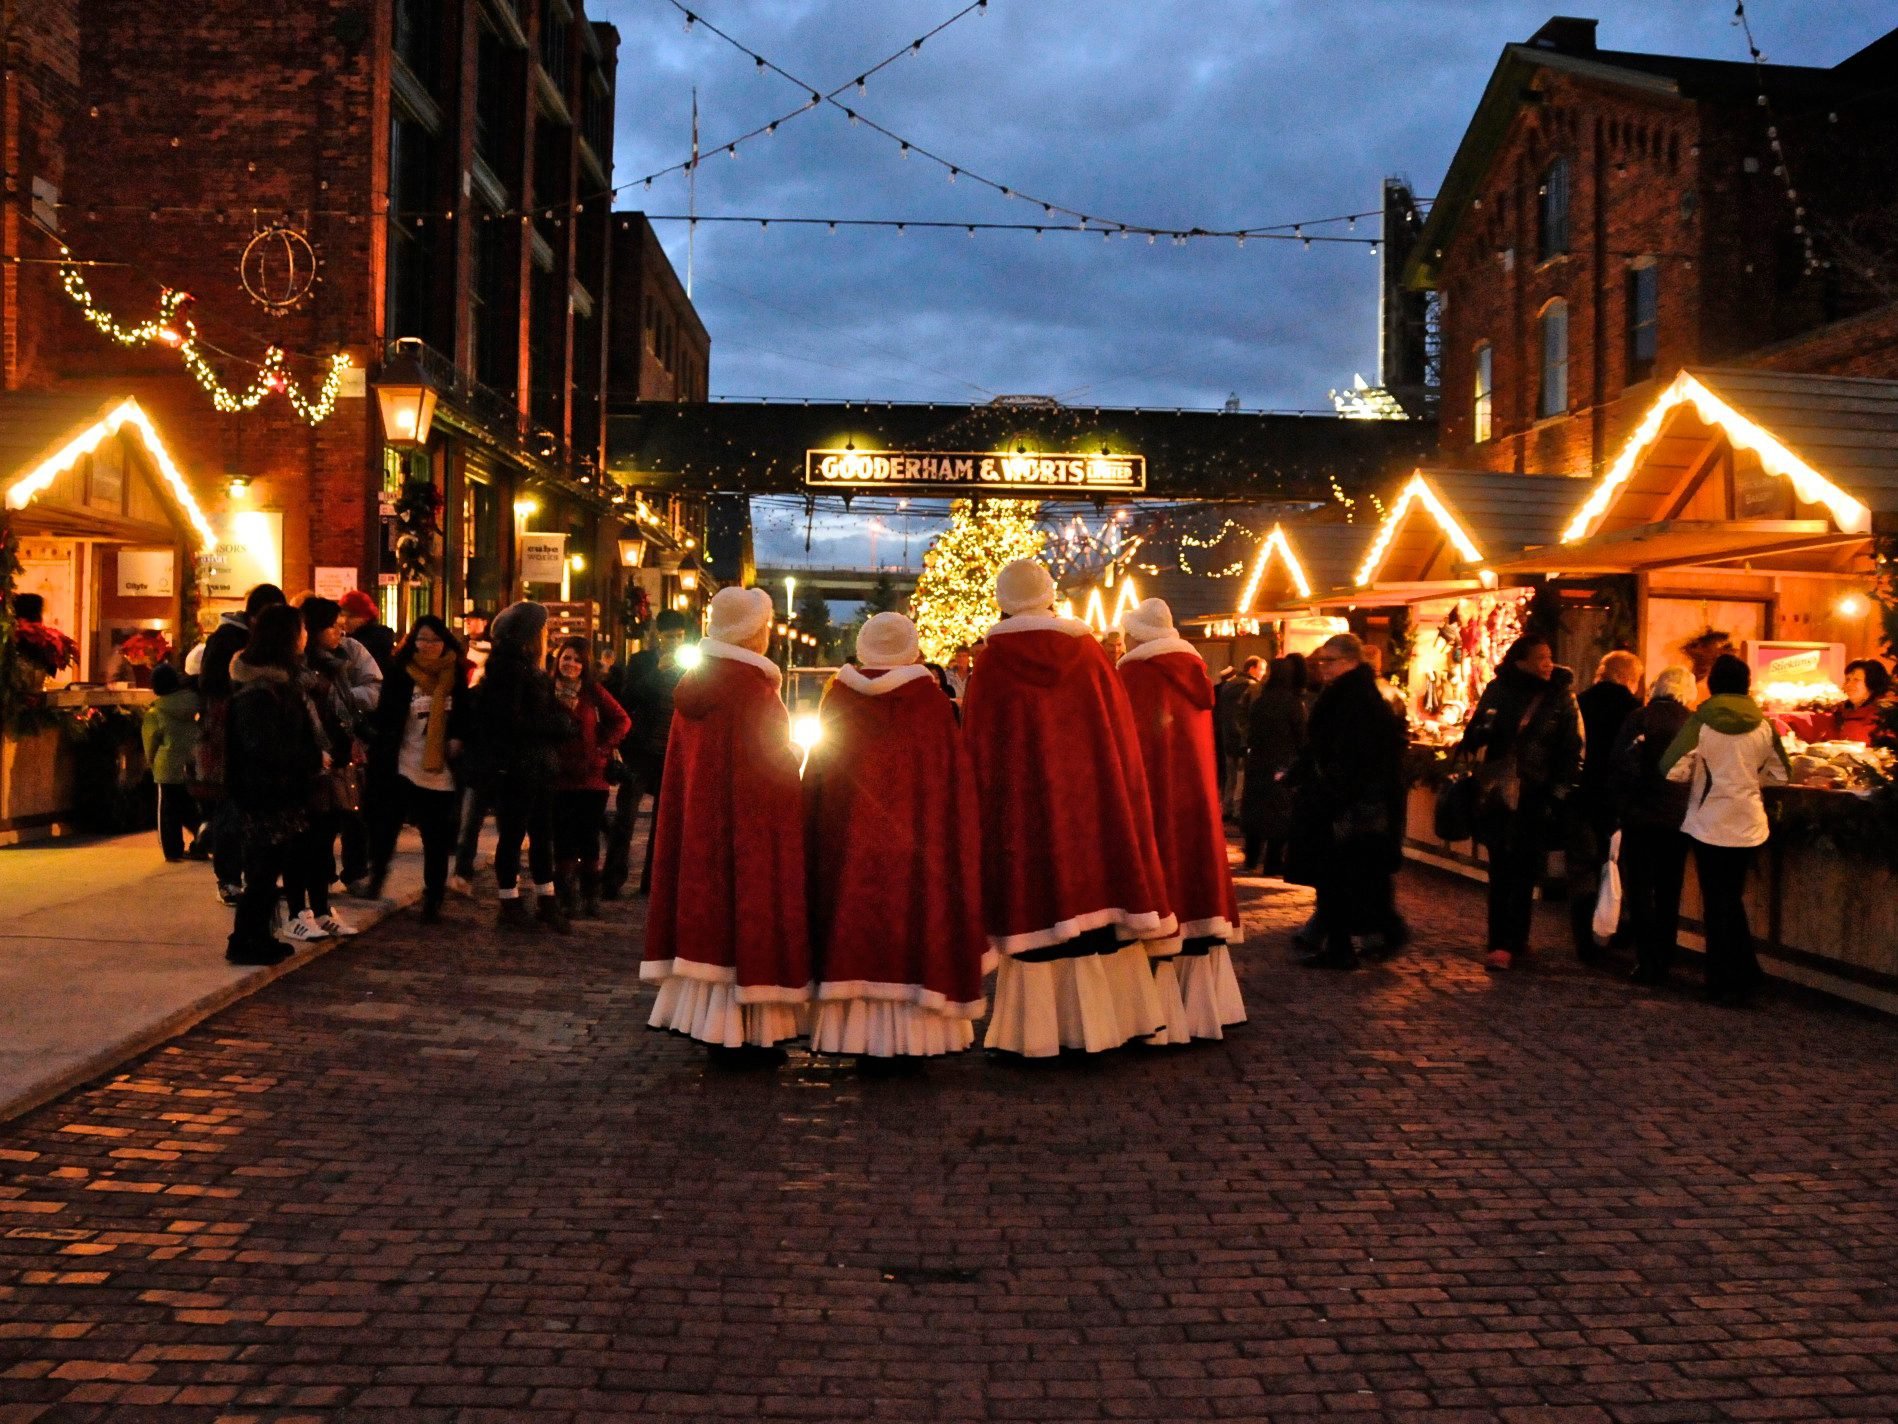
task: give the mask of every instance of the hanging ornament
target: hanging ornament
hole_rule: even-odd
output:
[[[306,304],[321,278],[322,261],[306,232],[285,222],[273,222],[257,230],[244,248],[238,268],[244,289],[253,301],[274,317],[282,317]]]

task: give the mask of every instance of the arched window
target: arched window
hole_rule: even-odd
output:
[[[1538,403],[1538,418],[1547,418],[1565,414],[1569,408],[1568,387],[1569,342],[1567,302],[1557,298],[1546,305],[1538,316],[1540,344],[1540,373]]]
[[[1472,443],[1486,443],[1492,436],[1493,404],[1493,351],[1490,343],[1484,340],[1475,347],[1473,355]]]
[[[1538,261],[1545,261],[1570,251],[1570,185],[1569,166],[1565,157],[1557,157],[1546,167],[1538,192]]]

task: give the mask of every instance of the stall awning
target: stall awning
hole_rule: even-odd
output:
[[[1332,590],[1312,599],[1307,606],[1312,608],[1391,607],[1429,602],[1438,599],[1457,599],[1485,591],[1490,586],[1478,578],[1402,582],[1382,582],[1363,587]]]
[[[1495,573],[1584,575],[1619,574],[1743,558],[1751,554],[1782,553],[1862,540],[1862,535],[1841,535],[1825,520],[1801,519],[1793,520],[1671,520],[1606,532],[1572,543],[1540,546],[1488,565]]]

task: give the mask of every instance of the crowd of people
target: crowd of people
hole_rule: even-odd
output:
[[[402,827],[417,827],[423,851],[422,920],[438,922],[451,889],[470,896],[479,835],[491,816],[498,832],[494,863],[498,922],[508,929],[571,933],[572,919],[600,918],[602,901],[623,893],[634,808],[642,796],[657,796],[685,625],[680,614],[661,614],[658,650],[603,679],[587,639],[564,638],[548,657],[546,608],[518,602],[491,618],[470,616],[459,633],[434,614],[418,617],[398,641],[367,594],[352,590],[337,601],[307,593],[291,603],[275,585],[260,585],[176,666],[156,667],[143,742],[158,796],[158,839],[166,860],[210,860],[221,899],[235,911],[225,954],[232,964],[274,965],[303,945],[357,933],[331,900],[339,887],[358,900],[380,899]],[[524,851],[531,897],[520,887]]]
[[[1084,623],[1055,614],[1055,582],[1041,564],[1023,559],[1002,568],[995,593],[1001,614],[961,679],[960,723],[949,692],[919,654],[916,627],[900,614],[879,612],[862,626],[855,659],[829,683],[819,711],[821,734],[801,767],[770,658],[771,602],[762,590],[723,589],[713,598],[699,666],[674,688],[675,718],[654,836],[654,867],[642,975],[659,986],[650,1022],[728,1051],[753,1052],[806,1036],[814,1050],[879,1058],[932,1056],[969,1047],[987,1005],[985,974],[996,974],[985,1047],[1030,1057],[1217,1038],[1246,1015],[1228,950],[1242,936],[1227,857],[1214,750],[1212,683],[1196,650],[1175,633],[1165,603],[1149,599],[1122,620],[1127,651],[1114,661]]]

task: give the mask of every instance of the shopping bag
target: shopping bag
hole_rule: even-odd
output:
[[[1460,768],[1446,775],[1439,786],[1434,810],[1433,829],[1438,839],[1445,842],[1457,842],[1471,839],[1474,835],[1477,794],[1476,778],[1470,769]]]
[[[1622,901],[1622,889],[1618,866],[1622,834],[1617,830],[1610,840],[1608,858],[1603,868],[1592,923],[1593,934],[1599,940],[1605,943],[1613,938],[1619,926]]]

